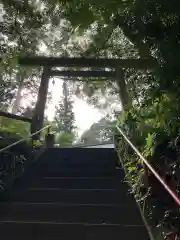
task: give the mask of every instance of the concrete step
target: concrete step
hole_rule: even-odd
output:
[[[101,149],[75,148],[51,148],[44,152],[40,159],[39,158],[39,162],[48,163],[54,163],[52,164],[63,162],[69,162],[79,164],[94,164],[92,163],[99,164],[103,164],[116,165],[117,160],[118,160],[116,151],[113,149]]]
[[[92,164],[87,165],[83,164],[79,165],[71,164],[58,164],[60,165],[54,164],[41,164],[37,163],[33,165],[29,168],[29,171],[34,171],[41,172],[45,171],[56,172],[57,170],[57,169],[61,171],[86,171],[93,172],[95,170],[97,172],[113,171],[115,170],[115,166],[107,165],[102,165]]]
[[[45,168],[39,169],[37,169],[34,167],[27,171],[26,176],[31,176],[35,177],[39,176],[44,177],[117,177],[119,174],[121,177],[121,171],[112,170],[94,169],[86,169],[82,168],[74,169],[68,169],[64,170],[60,168],[52,169]]]
[[[35,162],[36,166],[44,166],[48,167],[49,166],[64,167],[68,166],[73,167],[79,167],[84,166],[89,168],[90,167],[96,167],[94,166],[101,167],[106,166],[106,167],[110,166],[108,167],[113,167],[113,168],[115,167],[114,163],[113,163],[110,161],[104,163],[94,162],[82,162],[81,164],[80,159],[74,159],[76,160],[72,159],[73,160],[69,159],[62,159],[60,158],[59,160],[52,162],[48,160],[48,162],[43,160],[43,158],[41,161],[39,160]]]
[[[81,177],[74,177],[70,178],[62,177],[47,177],[41,178],[37,176],[38,177],[28,177],[24,176],[23,181],[21,179],[16,183],[17,188],[24,188],[22,187],[31,188],[47,188],[76,189],[117,189],[122,190],[127,192],[127,188],[126,184],[123,184],[121,180],[118,178],[108,177],[110,178],[100,178],[96,177],[96,178],[85,177],[79,178]]]
[[[135,206],[131,207],[126,205],[96,205],[74,204],[70,204],[48,203],[27,203],[20,202],[16,203],[0,203],[0,210],[1,214],[0,217],[0,221],[32,221],[47,222],[51,221],[65,223],[102,223],[113,224],[138,225],[142,225],[142,221],[139,212]]]
[[[61,224],[54,222],[41,223],[39,222],[6,222],[4,223],[0,223],[1,240],[41,240],[39,239],[48,240],[70,240],[74,239],[83,240],[110,240],[108,239],[117,240],[130,240],[134,239],[143,240],[149,240],[145,227],[141,226],[128,226],[116,225],[98,224],[94,225],[90,224],[89,225],[85,224]]]
[[[15,191],[11,198],[12,201],[43,202],[53,202],[74,203],[95,204],[134,204],[134,202],[127,192],[123,191],[118,191],[115,189],[72,189],[50,188],[28,188],[26,189],[22,189]]]

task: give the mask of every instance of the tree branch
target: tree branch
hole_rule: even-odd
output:
[[[151,58],[151,54],[150,51],[149,46],[148,44],[143,42],[143,36],[137,32],[135,33],[133,33],[134,29],[130,28],[128,24],[127,18],[124,14],[124,16],[117,15],[114,20],[114,24],[117,26],[119,26],[122,30],[125,36],[137,47],[140,57],[145,58]],[[140,24],[139,22],[140,22],[138,18],[138,22],[141,26],[141,29],[143,25],[142,20]],[[137,28],[136,30],[138,30]]]

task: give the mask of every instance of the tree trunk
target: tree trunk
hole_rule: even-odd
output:
[[[13,105],[12,112],[12,114],[17,114],[18,110],[19,110],[20,104],[22,97],[22,95],[21,94],[24,87],[23,84],[21,84],[18,89],[15,101]]]
[[[26,74],[24,70],[20,69],[19,69],[16,76],[16,81],[17,81],[19,85],[18,88],[19,86],[17,93],[15,101],[13,105],[12,112],[12,114],[17,114],[18,110],[19,110],[20,104],[22,98],[21,94],[24,87],[24,79],[26,76]]]

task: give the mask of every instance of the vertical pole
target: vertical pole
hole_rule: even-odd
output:
[[[121,101],[122,107],[123,112],[125,110],[130,106],[131,106],[131,104],[129,96],[127,89],[126,83],[125,80],[125,75],[123,69],[121,69],[117,67],[116,68],[116,81],[118,85],[119,89],[119,96]]]
[[[50,70],[52,69],[49,67],[44,67],[43,72],[41,79],[40,88],[39,86],[38,96],[34,112],[32,120],[31,131],[31,133],[33,133],[43,128],[44,120],[44,114],[47,97],[49,82]],[[36,136],[34,136],[34,140],[38,140],[40,137],[40,133]]]

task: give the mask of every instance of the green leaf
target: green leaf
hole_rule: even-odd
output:
[[[148,148],[150,149],[152,146],[153,141],[153,137],[152,134],[148,133],[148,137],[146,139],[146,143]]]

